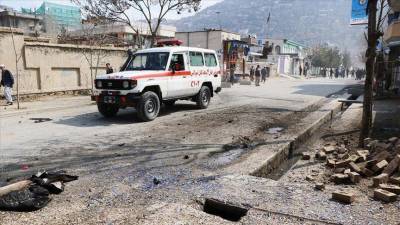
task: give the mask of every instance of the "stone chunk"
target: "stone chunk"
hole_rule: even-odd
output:
[[[360,167],[356,164],[354,162],[350,162],[349,165],[348,165],[351,170],[352,171],[353,171],[360,174],[362,172]]]
[[[315,180],[314,177],[310,176],[312,175],[307,175],[309,176],[306,176],[306,180],[309,181],[314,181]]]
[[[380,184],[379,187],[381,189],[394,193],[398,195],[400,195],[400,187],[396,185],[384,184]]]
[[[360,157],[358,160],[358,162],[364,162],[366,161],[369,154],[369,150],[358,150],[357,153]]]
[[[379,185],[380,184],[387,183],[388,179],[389,178],[387,174],[383,173],[377,176],[373,177],[373,187],[378,187]]]
[[[393,144],[396,144],[399,139],[398,137],[393,137],[387,140],[389,141],[389,142]]]
[[[389,163],[385,160],[383,160],[379,162],[372,167],[372,170],[376,173],[377,173],[383,170],[388,164]]]
[[[347,191],[336,191],[332,193],[332,199],[337,201],[341,203],[347,204],[351,204],[355,199],[355,194],[351,192]]]
[[[367,168],[362,168],[362,174],[367,177],[370,177],[374,175],[374,172],[370,170]]]
[[[347,174],[335,174],[331,176],[332,181],[336,184],[344,184],[349,183],[350,179],[349,180],[349,175]]]
[[[325,152],[324,151],[320,151],[316,153],[315,157],[320,160],[326,160],[327,157]]]
[[[354,155],[350,155],[348,159],[353,162],[356,162],[360,160],[358,159],[362,158],[358,155],[352,154]]]
[[[364,146],[365,146],[369,145],[372,140],[371,138],[365,138],[363,141]]]
[[[393,174],[399,167],[400,163],[400,155],[396,155],[394,158],[383,171],[383,173],[387,173],[389,176]]]
[[[311,154],[307,152],[302,152],[302,160],[310,160],[311,158]]]
[[[383,160],[389,159],[388,158],[392,155],[387,151],[382,151],[376,155],[373,159],[379,162]]]
[[[348,173],[348,174],[350,178],[350,181],[354,184],[356,184],[360,182],[361,178],[360,174],[356,172],[352,172]]]
[[[346,169],[344,168],[335,168],[333,172],[336,173],[341,174],[339,173],[344,173]]]
[[[374,192],[374,199],[380,201],[387,202],[393,202],[397,200],[397,195],[391,192],[381,189],[375,189]]]
[[[326,154],[330,154],[336,151],[336,148],[333,146],[326,146],[322,148],[324,149],[323,150]]]

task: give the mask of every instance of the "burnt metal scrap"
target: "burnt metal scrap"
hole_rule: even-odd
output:
[[[42,208],[46,206],[51,200],[50,194],[59,194],[64,191],[65,183],[73,181],[78,179],[78,176],[74,176],[66,174],[65,171],[59,171],[57,172],[41,172],[37,174],[31,176],[29,179],[10,184],[0,187],[0,210],[7,211],[18,211],[23,212],[34,211]]]

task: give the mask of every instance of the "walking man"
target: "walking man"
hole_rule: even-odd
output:
[[[266,83],[267,75],[268,71],[267,73],[267,67],[264,67],[261,71],[262,82],[265,83]]]
[[[14,80],[13,76],[10,71],[6,69],[4,65],[0,65],[1,75],[2,75],[1,78],[0,86],[4,86],[4,95],[6,99],[7,103],[7,105],[11,105],[13,104],[12,93],[12,88],[14,84]]]
[[[301,76],[303,71],[302,67],[303,66],[299,65],[299,75]]]
[[[254,81],[255,70],[253,65],[252,67],[251,65],[250,72],[250,81]]]
[[[255,84],[256,86],[260,86],[260,82],[261,74],[260,66],[258,64],[255,71]]]
[[[111,63],[106,63],[106,74],[109,74],[113,73],[113,69],[110,64]]]

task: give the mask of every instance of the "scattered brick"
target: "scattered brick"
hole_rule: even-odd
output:
[[[315,157],[320,160],[326,160],[327,158],[326,153],[324,151],[320,151],[316,153]]]
[[[352,154],[354,155],[350,155],[348,159],[353,162],[356,162],[360,160],[358,159],[362,158],[358,155]]]
[[[400,194],[400,186],[387,184],[380,184],[379,187],[381,189],[394,193],[398,195]]]
[[[348,174],[352,171],[350,169],[345,169],[344,174]]]
[[[344,160],[343,160],[336,162],[335,166],[338,167],[347,167],[348,165],[351,161],[348,159]]]
[[[381,172],[388,164],[389,163],[385,160],[383,160],[379,162],[372,167],[372,171],[374,171],[376,173]]]
[[[373,177],[373,187],[378,187],[380,183],[381,184],[386,183],[388,182],[388,178],[389,178],[387,174],[383,173],[377,176]]]
[[[348,173],[348,174],[350,178],[350,181],[354,184],[356,184],[360,182],[361,178],[360,174],[356,172],[352,172]]]
[[[345,173],[343,172],[347,169],[343,168],[335,168],[334,171],[334,173]]]
[[[397,195],[391,192],[385,190],[379,189],[375,189],[374,192],[374,199],[377,200],[385,202],[393,202],[397,200]]]
[[[351,204],[355,199],[355,194],[351,192],[345,191],[336,191],[332,193],[332,199],[337,201],[341,203],[347,204]]]
[[[383,171],[383,173],[387,173],[389,176],[393,174],[397,169],[398,167],[399,169],[400,161],[400,155],[396,155],[394,158]]]
[[[389,180],[390,183],[400,185],[400,177],[390,177]]]
[[[332,181],[336,184],[344,184],[349,183],[350,179],[349,180],[349,175],[347,174],[335,174],[331,176]]]
[[[333,146],[327,146],[323,148],[323,150],[326,154],[330,154],[336,151],[336,148]]]
[[[360,167],[356,164],[354,162],[350,162],[349,165],[348,165],[352,172],[353,171],[357,173],[361,174],[361,172],[362,172]]]
[[[311,158],[311,154],[307,152],[303,152],[302,155],[302,160],[310,160]]]
[[[335,167],[336,165],[336,161],[333,159],[327,159],[327,166],[330,167]]]
[[[387,151],[382,151],[376,155],[373,159],[379,162],[383,160],[389,159],[388,158],[392,155]]]
[[[360,173],[367,177],[370,177],[374,175],[374,172],[370,170],[367,168],[362,168],[362,173]]]
[[[325,187],[324,183],[316,183],[315,185],[315,189],[318,190],[320,190],[321,191],[325,189]]]

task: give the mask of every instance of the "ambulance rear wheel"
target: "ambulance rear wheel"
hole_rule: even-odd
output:
[[[143,94],[142,95],[138,103],[137,108],[137,112],[139,119],[145,122],[151,121],[155,119],[158,115],[160,110],[160,104],[161,106],[160,100],[157,94],[151,91],[148,91]]]
[[[98,110],[104,117],[109,118],[113,117],[118,113],[119,109],[120,108],[116,105],[112,104],[98,103],[97,106],[98,106]]]

